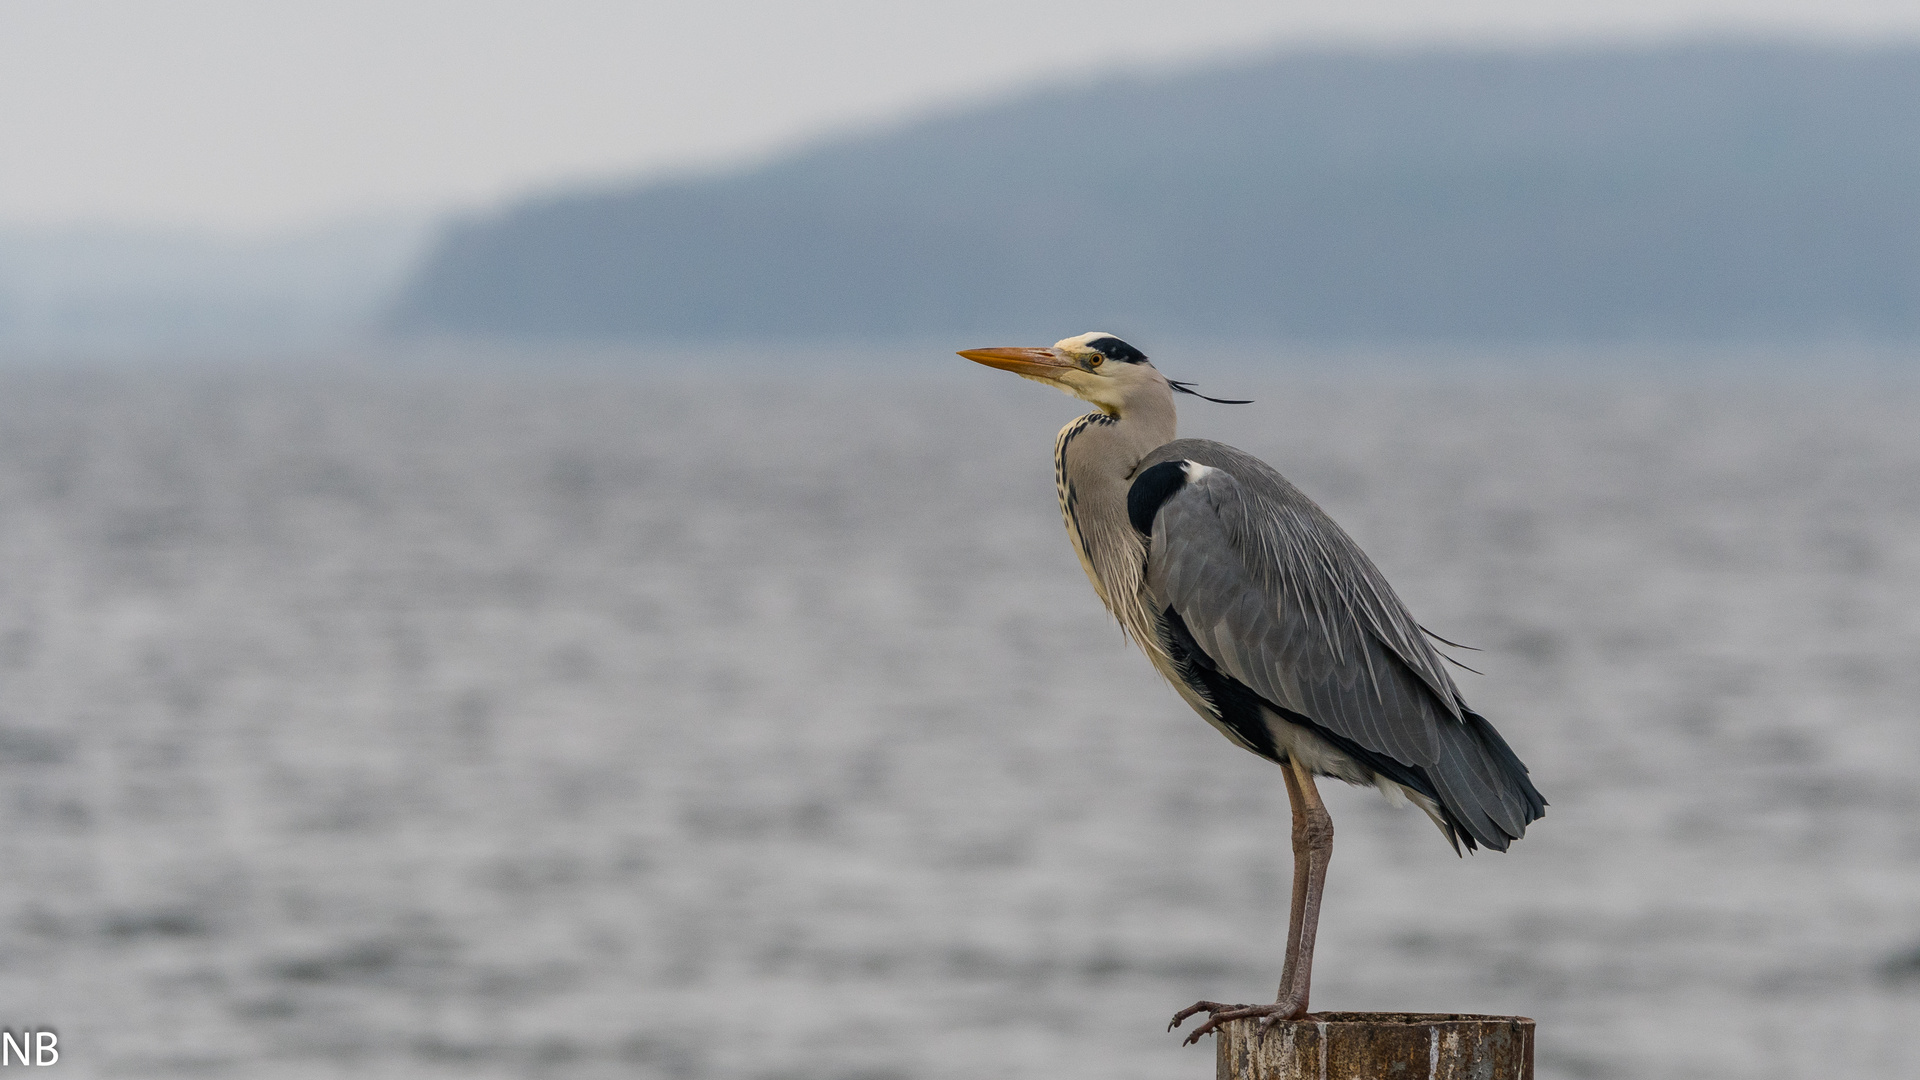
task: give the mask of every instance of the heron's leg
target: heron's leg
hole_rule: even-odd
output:
[[[1333,823],[1317,791],[1313,775],[1294,758],[1285,774],[1294,817],[1292,833],[1295,876],[1287,952],[1277,1003],[1292,1003],[1297,1009],[1295,1017],[1307,1011],[1312,962],[1323,890],[1332,849]]]
[[[1298,1018],[1307,1012],[1313,952],[1323,888],[1331,853],[1333,826],[1310,772],[1295,759],[1290,759],[1284,775],[1291,805],[1294,882],[1290,911],[1286,958],[1276,1003],[1263,1006],[1231,1005],[1203,1000],[1174,1015],[1170,1029],[1201,1010],[1209,1013],[1209,1019],[1189,1034],[1185,1041],[1189,1045],[1229,1020],[1254,1017],[1284,1020]]]

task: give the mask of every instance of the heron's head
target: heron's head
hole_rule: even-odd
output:
[[[962,357],[1054,386],[1075,397],[1093,404],[1110,414],[1118,414],[1146,394],[1169,400],[1172,391],[1167,380],[1153,367],[1144,353],[1112,334],[1096,331],[1061,340],[1050,347],[989,348],[959,351]]]

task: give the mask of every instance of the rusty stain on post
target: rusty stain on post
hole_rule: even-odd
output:
[[[1217,1080],[1533,1080],[1534,1021],[1525,1017],[1406,1013],[1323,1013],[1262,1029],[1255,1018],[1228,1022],[1216,1034]]]

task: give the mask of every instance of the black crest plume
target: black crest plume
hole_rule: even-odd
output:
[[[1168,383],[1174,391],[1201,398],[1212,402],[1224,404],[1252,404],[1253,400],[1239,400],[1214,398],[1200,393],[1192,388],[1195,384],[1168,379]]]

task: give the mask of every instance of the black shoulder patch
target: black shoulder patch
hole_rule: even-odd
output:
[[[1130,487],[1127,500],[1128,516],[1132,525],[1142,536],[1150,537],[1154,518],[1161,506],[1186,483],[1185,461],[1174,460],[1159,463],[1147,469],[1136,478]]]
[[[1087,341],[1087,347],[1099,352],[1109,360],[1124,363],[1142,363],[1148,361],[1148,357],[1135,347],[1115,337],[1106,336]]]

